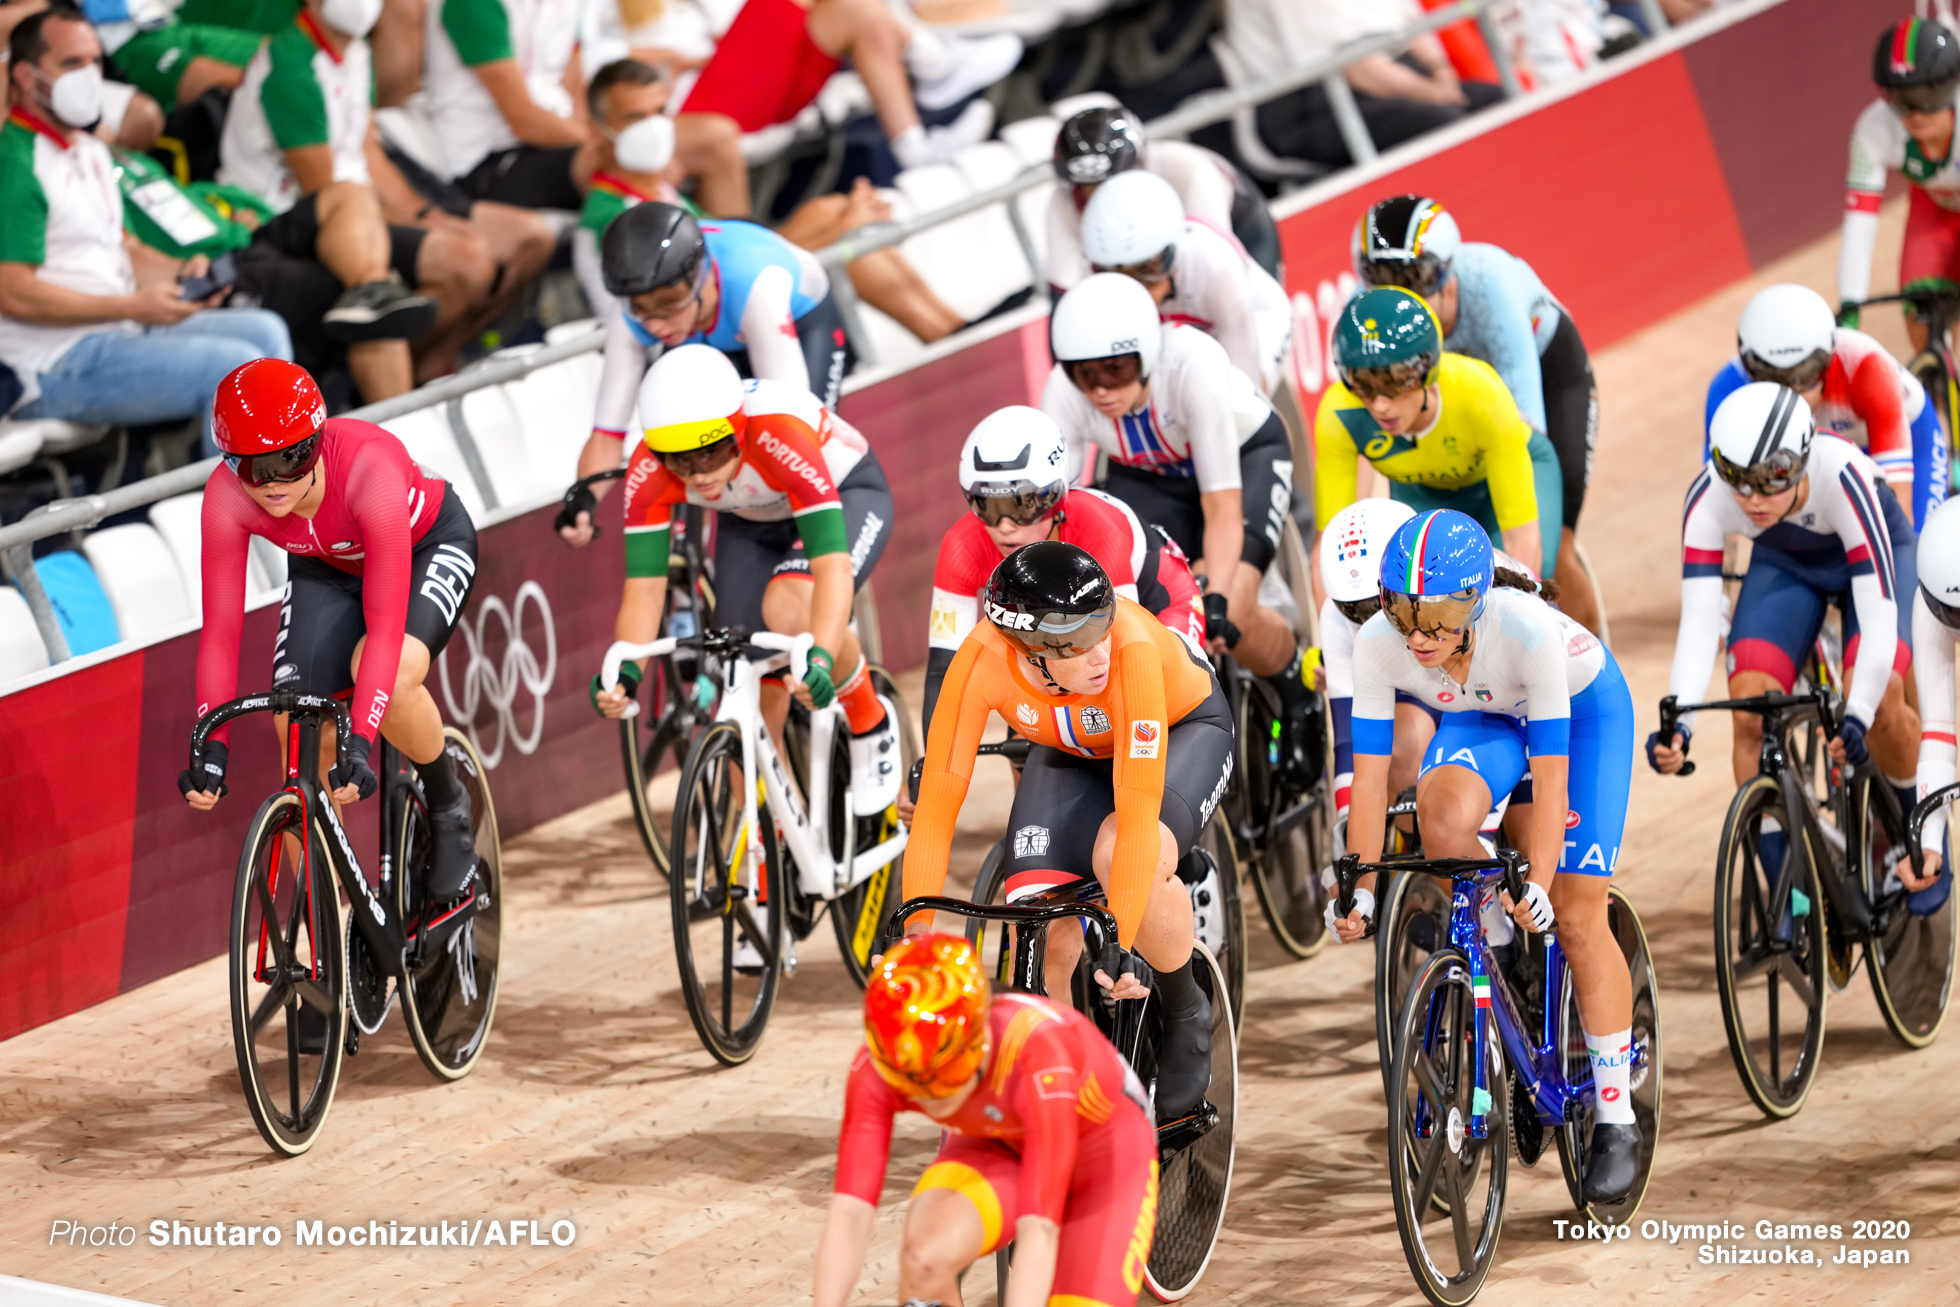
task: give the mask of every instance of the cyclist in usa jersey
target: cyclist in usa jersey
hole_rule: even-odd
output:
[[[1960,40],[1940,23],[1912,17],[1900,20],[1882,35],[1874,52],[1873,79],[1882,95],[1861,113],[1852,133],[1838,276],[1841,323],[1858,326],[1858,304],[1868,296],[1883,193],[1890,171],[1898,171],[1912,184],[1899,276],[1905,291],[1960,283],[1960,163],[1955,151],[1956,96],[1960,96]],[[1927,348],[1928,331],[1907,306],[1907,331],[1915,351]]]
[[[1634,745],[1632,700],[1616,661],[1594,635],[1519,586],[1530,580],[1497,571],[1489,538],[1467,515],[1442,509],[1420,514],[1398,528],[1381,557],[1380,610],[1360,628],[1354,647],[1354,775],[1346,849],[1366,863],[1379,862],[1384,849],[1397,692],[1442,712],[1442,723],[1425,755],[1416,801],[1425,854],[1434,857],[1485,857],[1477,830],[1498,799],[1530,773],[1534,803],[1513,810],[1530,867],[1523,900],[1508,905],[1517,924],[1538,933],[1556,926],[1571,968],[1587,1044],[1592,1056],[1598,1113],[1583,1185],[1587,1202],[1616,1201],[1634,1182],[1641,1136],[1629,1099],[1632,993],[1626,962],[1608,920],[1606,887],[1617,866],[1629,792]],[[1352,912],[1331,922],[1344,943],[1361,939],[1374,904],[1371,875],[1363,877]]]
[[[1917,797],[1922,800],[1956,780],[1956,641],[1960,641],[1960,504],[1949,502],[1931,516],[1920,536],[1919,584],[1911,602],[1914,667],[1922,724],[1917,763]],[[1908,860],[1899,861],[1895,870],[1909,892],[1908,907],[1915,914],[1928,915],[1943,906],[1952,891],[1952,870],[1945,837],[1947,809],[1936,807],[1921,831],[1926,857],[1922,876],[1915,876]]]
[[[1903,504],[1909,505],[1916,530],[1946,496],[1949,475],[1946,439],[1923,387],[1878,341],[1859,331],[1837,325],[1824,298],[1801,284],[1778,284],[1759,292],[1744,309],[1738,324],[1738,351],[1709,384],[1704,423],[1709,427],[1723,399],[1752,380],[1783,384],[1803,396],[1819,431],[1843,438],[1870,454]]]
[[[908,1302],[960,1302],[959,1275],[985,1254],[1012,1245],[1014,1286],[1003,1303],[1109,1307],[1137,1300],[1156,1227],[1157,1147],[1145,1091],[1122,1057],[1089,1019],[1064,1004],[1021,992],[992,996],[974,946],[956,936],[938,934],[906,939],[887,952],[865,985],[865,1043],[849,1068],[833,1195],[815,1266],[814,1307],[842,1307],[854,1301],[887,1173],[894,1118],[904,1112],[920,1112],[943,1130],[938,1153],[914,1187],[905,1225],[899,1292]]]
[[[1170,628],[1202,641],[1205,613],[1184,553],[1158,528],[1146,528],[1126,504],[1098,491],[1068,485],[1068,449],[1059,428],[1040,410],[1012,405],[987,416],[970,434],[961,453],[960,480],[971,510],[944,536],[937,559],[929,621],[929,655],[921,725],[928,731],[943,679],[959,647],[979,622],[979,600],[1000,561],[1023,545],[1057,539],[1084,548],[1103,566],[1120,596],[1141,603]]]
[[[847,364],[845,338],[827,274],[812,256],[763,226],[733,220],[701,223],[678,206],[652,200],[631,206],[611,221],[600,240],[601,274],[618,310],[607,315],[607,334],[592,433],[580,457],[579,477],[619,467],[636,398],[652,358],[683,343],[704,343],[729,356],[742,376],[782,382],[811,392],[824,407],[834,410]],[[582,545],[591,539],[590,523],[580,526],[578,513],[590,514],[608,484],[603,482],[560,515],[557,526],[570,544]]]
[[[727,358],[709,346],[689,344],[667,351],[649,370],[638,402],[646,439],[635,451],[626,477],[624,542],[627,578],[616,625],[616,639],[644,644],[658,637],[664,609],[673,510],[685,502],[722,513],[716,532],[716,620],[721,626],[815,636],[801,693],[819,708],[841,700],[851,728],[852,788],[860,814],[878,813],[894,803],[900,786],[895,715],[889,700],[877,694],[849,619],[855,589],[867,580],[889,537],[894,507],[884,475],[861,434],[800,389],[779,382],[741,379]],[[595,675],[590,688],[595,708],[608,718],[622,716],[640,681],[643,662],[623,665],[621,684],[605,691]],[[788,710],[787,691],[774,678],[764,686],[763,710],[772,732],[779,735]]]
[[[352,696],[348,766],[337,766],[332,723],[321,739],[336,803],[370,798],[379,782],[367,759],[383,734],[414,764],[427,797],[435,838],[428,925],[460,925],[475,909],[470,801],[444,749],[442,717],[424,682],[432,661],[442,653],[469,595],[476,570],[477,540],[471,518],[443,480],[418,465],[391,432],[356,419],[328,419],[319,388],[297,364],[264,358],[239,367],[222,382],[214,399],[213,428],[228,466],[214,470],[205,488],[201,520],[203,624],[199,638],[196,684],[199,717],[237,695],[248,543],[256,535],[292,554],[274,656],[273,689]],[[209,810],[224,791],[229,725],[211,732],[202,776],[184,772],[178,785],[193,808]]]

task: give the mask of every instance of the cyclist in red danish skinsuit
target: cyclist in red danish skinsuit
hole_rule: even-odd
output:
[[[202,510],[202,627],[197,668],[198,715],[236,696],[249,539],[262,536],[293,556],[274,656],[273,688],[334,695],[352,692],[350,762],[328,777],[337,803],[368,798],[379,784],[367,758],[383,733],[417,766],[437,838],[428,896],[439,906],[464,896],[474,870],[469,800],[444,751],[441,715],[423,680],[444,646],[469,594],[476,567],[476,536],[468,514],[444,481],[421,468],[392,433],[361,420],[325,418],[325,405],[310,375],[293,363],[261,358],[238,368],[221,384],[214,401],[213,429],[230,467],[214,470],[205,489]],[[178,783],[191,807],[209,811],[224,791],[229,726],[213,731],[206,746],[205,776],[184,772]],[[329,759],[335,747],[330,726],[322,743]]]
[[[944,1128],[940,1152],[916,1184],[905,1227],[899,1297],[960,1303],[958,1275],[984,1254],[1013,1242],[1015,1266],[1003,1307],[1109,1307],[1136,1302],[1153,1238],[1157,1197],[1156,1141],[1136,1078],[1089,1018],[1040,996],[1012,992],[993,999],[970,943],[940,933],[904,940],[885,955],[865,990],[867,1048],[859,1051],[848,1078],[835,1188],[815,1268],[815,1307],[841,1307],[853,1297],[887,1170],[892,1122],[899,1112],[918,1110]]]

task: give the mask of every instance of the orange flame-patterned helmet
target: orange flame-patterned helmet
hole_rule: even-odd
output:
[[[981,1071],[990,1047],[987,1016],[991,990],[973,944],[958,936],[941,933],[906,939],[889,950],[868,980],[865,995],[865,1036],[875,1069],[889,1084],[912,1098],[946,1098],[959,1091]]]

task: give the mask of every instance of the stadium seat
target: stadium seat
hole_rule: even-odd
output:
[[[1051,115],[1043,114],[1003,125],[999,130],[999,138],[1012,148],[1024,166],[1049,163],[1052,159],[1055,140],[1061,120]]]
[[[106,595],[122,639],[145,643],[193,616],[173,552],[155,527],[142,522],[93,531],[83,541],[82,549]]]
[[[582,364],[591,356],[580,356],[547,366],[504,388],[516,413],[529,463],[541,485],[560,490],[576,477],[579,457],[590,431],[596,379]]]
[[[255,606],[254,601],[267,592],[282,593],[286,585],[290,555],[267,539],[255,536],[250,541],[248,564],[247,607]]]
[[[969,322],[996,307],[1003,298],[1028,284],[1028,271],[1003,209],[994,207],[930,228],[906,240],[899,248],[941,299]],[[961,166],[942,164],[901,171],[895,183],[917,213],[929,213],[965,198],[976,189]],[[999,153],[982,152],[969,161],[974,174],[988,178],[987,186],[998,182],[1004,158],[1011,173],[1018,170],[1010,149],[998,143],[992,143]],[[983,147],[977,146],[961,154],[963,160]]]
[[[1118,108],[1123,107],[1116,97],[1106,92],[1090,91],[1057,100],[1050,105],[1049,113],[1057,120],[1058,125],[1078,113],[1091,108]]]
[[[494,487],[500,509],[536,498],[545,482],[534,473],[519,415],[505,386],[497,385],[463,395],[459,401],[461,416]]]
[[[58,624],[73,656],[79,656],[116,644],[120,638],[113,609],[89,562],[78,552],[63,550],[34,561],[35,572],[55,611]]]
[[[0,473],[9,472],[33,463],[38,455],[44,438],[36,423],[0,422]]]
[[[449,427],[445,410],[440,408],[415,410],[381,424],[399,438],[413,458],[448,481],[453,490],[460,495],[473,520],[480,525],[486,512],[482,497]]]
[[[100,441],[111,429],[107,424],[79,423],[53,419],[33,419],[7,424],[11,427],[30,428],[38,431],[42,437],[39,452],[40,456],[58,456],[90,447]]]
[[[0,586],[0,686],[43,669],[49,665],[49,658],[30,609],[21,593],[11,585]]]
[[[148,514],[151,524],[162,538],[176,564],[189,610],[198,614],[202,609],[201,534],[202,490],[169,498],[152,505]]]
[[[1029,266],[1016,237],[1004,204],[956,221],[966,233],[968,274],[973,286],[972,292],[981,303],[976,311],[964,313],[969,320],[998,305],[1001,301],[1032,284],[1039,274]],[[1014,148],[1001,141],[985,141],[962,150],[953,162],[975,193],[992,189],[1014,180],[1025,168]]]

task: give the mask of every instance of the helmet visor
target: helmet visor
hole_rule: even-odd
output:
[[[1938,83],[1908,87],[1886,88],[1884,93],[1887,104],[1894,114],[1901,117],[1911,114],[1930,114],[1953,106],[1956,91],[1960,86],[1950,79]]]
[[[663,465],[676,476],[684,477],[703,474],[717,470],[739,456],[739,447],[732,435],[701,447],[677,451],[657,450],[656,454]]]
[[[1169,246],[1153,257],[1136,263],[1119,265],[1094,265],[1097,272],[1115,272],[1127,275],[1147,285],[1167,281],[1171,276],[1176,246]]]
[[[1058,170],[1066,181],[1073,185],[1093,185],[1107,179],[1115,170],[1114,161],[1110,153],[1103,151],[1090,151],[1069,156],[1058,162]]]
[[[1950,630],[1960,632],[1960,606],[1949,604],[1935,597],[1922,581],[1920,588],[1921,597],[1926,604],[1932,616]]]
[[[1113,625],[1115,606],[1113,602],[1087,613],[1046,612],[988,607],[988,617],[1009,641],[1030,657],[1067,659],[1085,656],[1107,637]]]
[[[270,453],[247,456],[226,455],[225,462],[244,484],[255,486],[296,481],[308,475],[316,465],[320,452],[321,431],[316,430],[314,434],[284,449]]]
[[[1097,389],[1119,389],[1136,383],[1141,377],[1141,356],[1135,352],[1096,359],[1072,360],[1064,364],[1065,371],[1077,387],[1085,391]]]
[[[1430,299],[1439,291],[1447,279],[1447,271],[1434,255],[1421,255],[1413,259],[1387,258],[1364,259],[1360,268],[1361,281],[1370,288],[1396,287],[1411,290],[1424,299]]]
[[[1022,478],[1012,483],[978,483],[966,491],[966,498],[973,512],[990,528],[1006,520],[1017,526],[1030,526],[1051,515],[1060,504],[1067,491],[1066,482],[1053,482],[1042,486]]]
[[[1406,638],[1419,633],[1432,639],[1454,634],[1469,625],[1474,615],[1479,596],[1475,590],[1465,590],[1443,595],[1411,595],[1384,588],[1380,592],[1381,609],[1397,632]]]
[[[1365,403],[1379,397],[1396,397],[1424,388],[1435,362],[1434,357],[1426,354],[1419,359],[1378,368],[1339,369],[1341,380],[1354,395]]]
[[[1745,371],[1755,381],[1776,383],[1801,394],[1820,384],[1831,358],[1830,351],[1818,349],[1792,366],[1780,367],[1770,363],[1752,352],[1744,352],[1741,357]]]
[[[1382,609],[1382,600],[1378,594],[1355,600],[1334,600],[1335,607],[1344,617],[1358,626],[1363,625]]]
[[[965,1052],[921,1077],[910,1076],[887,1064],[874,1049],[870,1062],[881,1078],[896,1091],[912,1099],[943,1100],[961,1091],[977,1075],[987,1048],[987,1041],[979,1041]]]
[[[1782,493],[1797,483],[1804,475],[1807,459],[1788,450],[1776,449],[1755,465],[1742,465],[1731,461],[1718,450],[1711,451],[1711,458],[1718,475],[1729,487],[1744,493],[1768,496]]]

